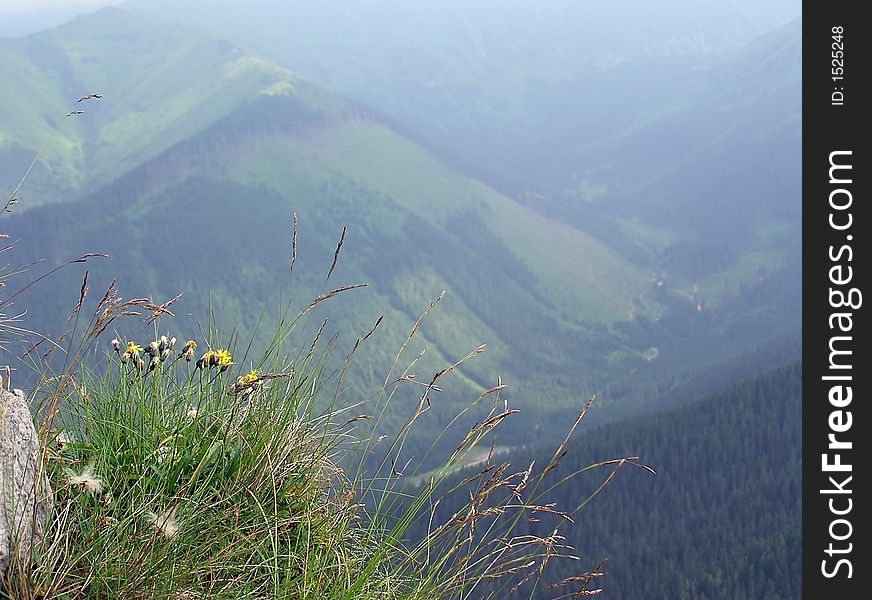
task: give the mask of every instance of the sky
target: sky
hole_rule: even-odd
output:
[[[33,33],[40,30],[57,26],[78,14],[92,11],[103,6],[120,4],[123,0],[0,0],[0,37],[17,37]]]
[[[118,4],[123,0],[0,0],[0,15],[18,15],[37,12],[60,9],[66,12],[70,10],[79,11],[90,10],[101,6],[113,4]]]

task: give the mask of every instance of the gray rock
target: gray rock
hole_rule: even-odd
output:
[[[42,539],[47,517],[53,506],[53,495],[47,479],[40,466],[40,444],[31,413],[24,395],[19,389],[12,393],[2,389],[0,393],[0,582],[4,579],[7,569],[15,556],[25,565],[29,561],[33,547]]]

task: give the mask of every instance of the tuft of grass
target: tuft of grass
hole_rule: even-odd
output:
[[[545,499],[559,482],[547,482],[590,401],[547,465],[512,471],[508,463],[494,464],[492,448],[475,473],[456,485],[445,484],[473,450],[487,440],[503,420],[516,413],[500,395],[505,387],[499,380],[463,412],[485,405],[485,413],[422,486],[415,483],[416,468],[403,455],[404,438],[430,406],[429,396],[454,369],[484,351],[483,346],[436,373],[426,385],[407,377],[418,356],[395,378],[406,347],[438,300],[421,315],[393,362],[381,391],[367,403],[343,405],[339,392],[344,371],[371,332],[359,339],[338,370],[329,368],[332,345],[316,336],[312,343],[287,345],[293,331],[317,304],[351,288],[344,286],[320,295],[277,329],[272,347],[258,360],[236,365],[234,339],[179,342],[167,335],[141,340],[118,340],[103,344],[103,367],[79,366],[43,379],[41,432],[45,450],[44,467],[55,493],[54,517],[29,564],[13,564],[6,581],[8,596],[28,600],[56,598],[448,598],[495,597],[542,576],[550,561],[574,557],[557,528],[545,537],[513,535],[520,520],[549,513],[570,524],[577,509],[566,513]],[[123,302],[111,287],[96,307],[84,337],[95,344],[111,316],[152,316],[168,308],[140,299]],[[400,431],[387,438],[373,436],[399,385],[423,385],[422,395]],[[460,509],[440,520],[435,517],[442,500],[471,486],[473,491]],[[593,465],[611,469],[597,493],[630,458]],[[411,526],[424,520],[429,524],[423,539],[408,539]],[[462,418],[462,413],[444,427],[446,431]]]

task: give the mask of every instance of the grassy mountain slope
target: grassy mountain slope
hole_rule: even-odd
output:
[[[301,303],[320,293],[338,233],[337,223],[347,223],[350,229],[334,279],[339,283],[369,282],[373,289],[355,293],[331,310],[331,330],[360,335],[382,314],[386,316],[377,347],[361,359],[359,377],[371,394],[416,316],[444,288],[449,295],[424,328],[415,348],[429,347],[418,376],[422,379],[485,342],[491,350],[475,365],[464,370],[462,391],[438,410],[440,420],[503,372],[526,407],[553,410],[572,401],[565,388],[561,396],[538,400],[536,390],[556,373],[578,372],[580,381],[607,367],[607,350],[624,346],[608,339],[608,324],[624,319],[633,306],[653,312],[658,305],[638,300],[647,293],[649,275],[592,238],[541,217],[468,178],[457,176],[431,155],[376,122],[354,115],[326,115],[288,98],[263,98],[134,170],[102,190],[74,204],[35,208],[9,221],[10,230],[21,240],[16,255],[55,263],[87,251],[105,251],[113,257],[111,263],[90,265],[92,286],[104,284],[121,266],[126,293],[171,296],[183,290],[182,312],[202,312],[211,300],[226,324],[238,324],[243,337],[251,331],[264,304],[273,309],[287,280],[291,211],[297,211],[300,222],[299,266],[290,290]],[[77,290],[76,275],[70,271],[23,299],[32,320],[52,330],[62,327],[68,299],[57,292]],[[409,387],[408,404],[414,404],[418,389]],[[604,343],[585,348],[595,336]],[[573,386],[590,386],[592,382],[576,381]],[[538,241],[535,253],[526,249]],[[74,228],[68,224],[82,214]]]
[[[43,157],[21,199],[26,208],[45,202],[72,200],[96,188],[232,112],[242,104],[262,94],[306,94],[296,89],[296,79],[288,72],[226,41],[188,28],[164,28],[158,21],[106,8],[87,17],[80,17],[58,28],[21,39],[0,40],[0,77],[16,84],[3,87],[0,98],[0,189],[11,190],[37,150],[43,149]],[[105,95],[103,102],[75,103],[80,96],[94,92]],[[63,118],[71,110],[86,110],[86,115]]]
[[[724,3],[711,2],[625,3],[618,8],[594,3],[549,2],[453,3],[364,3],[352,7],[330,1],[314,7],[290,3],[247,20],[238,17],[242,9],[228,2],[144,3],[133,0],[128,6],[230,31],[306,77],[369,104],[502,191],[606,241],[632,259],[681,277],[671,282],[686,295],[708,305],[734,292],[760,270],[778,269],[797,254],[798,232],[800,53],[799,3],[793,1]],[[638,223],[657,232],[648,243],[639,243]]]
[[[363,101],[479,179],[528,206],[595,237],[649,271],[691,305],[710,307],[742,292],[742,287],[793,267],[799,250],[800,97],[801,93],[799,4],[792,0],[775,3],[750,0],[734,3],[672,1],[655,6],[642,2],[614,6],[556,0],[535,4],[523,1],[493,3],[367,2],[352,7],[332,1],[313,6],[290,3],[240,19],[242,8],[220,0],[176,4],[130,1],[130,9],[227,30],[314,81]]]
[[[457,175],[427,151],[403,138],[377,122],[363,120],[343,123],[320,132],[315,143],[277,136],[261,141],[257,152],[246,155],[230,168],[234,178],[268,184],[302,206],[307,204],[295,186],[315,172],[321,180],[311,184],[324,186],[346,177],[362,190],[380,193],[386,202],[369,205],[357,200],[360,210],[365,210],[374,225],[390,231],[393,225],[413,215],[430,227],[451,232],[459,237],[492,236],[494,243],[506,248],[505,262],[531,274],[533,286],[518,292],[536,296],[541,304],[540,312],[554,312],[560,322],[576,324],[582,321],[608,322],[626,319],[633,306],[633,299],[644,297],[648,284],[648,274],[590,236],[535,213],[471,179]],[[443,270],[455,269],[451,263],[442,265]],[[470,239],[466,243],[473,246],[477,241]]]

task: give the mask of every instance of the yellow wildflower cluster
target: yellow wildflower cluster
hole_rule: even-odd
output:
[[[112,339],[112,346],[123,364],[129,363],[141,370],[148,368],[149,373],[156,369],[161,363],[167,361],[175,352],[174,347],[177,340],[166,336],[162,336],[157,340],[153,341],[144,347],[137,344],[133,341],[128,341],[125,348],[118,339]],[[233,363],[231,354],[227,349],[221,348],[216,350],[208,350],[196,362],[196,368],[205,370],[215,368],[221,373],[227,370]],[[188,340],[181,349],[178,358],[183,358],[188,362],[192,361],[198,345],[195,340]],[[254,370],[244,376],[246,385],[256,382],[258,372]],[[150,360],[144,357],[149,356]]]
[[[141,356],[142,352],[144,351],[143,347],[138,345],[132,340],[128,342],[123,352],[121,352],[121,344],[117,339],[113,339],[112,342],[113,349],[119,354],[121,362],[124,364],[130,363],[140,369],[144,368],[145,364]]]
[[[231,355],[228,350],[223,348],[218,350],[209,350],[197,361],[196,366],[201,369],[210,369],[216,367],[219,369],[219,373],[225,371],[233,364]]]
[[[144,370],[147,365],[149,373],[155,370],[161,363],[166,361],[171,357],[174,352],[173,347],[177,338],[167,338],[167,336],[162,336],[157,340],[153,341],[144,348],[133,341],[128,341],[123,352],[121,350],[121,344],[118,339],[113,339],[111,343],[114,350],[120,356],[120,361],[124,364],[128,363],[140,370]],[[143,354],[147,355],[151,357],[148,362],[143,358]]]

